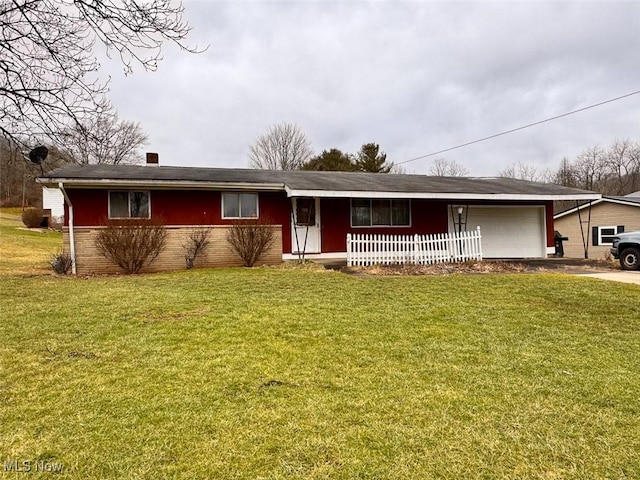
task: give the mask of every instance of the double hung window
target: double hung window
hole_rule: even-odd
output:
[[[150,218],[150,191],[109,191],[109,218],[115,219],[120,218]]]
[[[258,218],[258,193],[222,193],[222,218],[229,219],[253,219]]]

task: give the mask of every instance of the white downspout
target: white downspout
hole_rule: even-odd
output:
[[[77,274],[76,263],[75,241],[74,230],[74,219],[73,206],[69,198],[62,182],[59,182],[58,187],[62,191],[65,201],[68,206],[69,217],[68,221],[69,229],[70,253],[72,261],[72,274]]]

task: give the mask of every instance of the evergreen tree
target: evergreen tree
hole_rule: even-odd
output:
[[[374,143],[363,144],[356,156],[355,165],[358,171],[378,173],[390,173],[393,168],[393,163],[386,163],[386,153],[380,152],[379,145]]]
[[[356,171],[357,168],[350,155],[335,148],[333,148],[328,151],[324,150],[321,154],[314,157],[300,167],[301,170],[332,171]]]

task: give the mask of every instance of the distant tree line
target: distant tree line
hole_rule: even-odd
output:
[[[623,196],[640,190],[640,142],[626,140],[615,140],[607,149],[598,145],[587,148],[572,161],[566,158],[561,161],[559,168],[555,172],[548,170],[539,170],[532,166],[520,163],[512,164],[500,173],[501,177],[516,178],[525,180],[546,182],[576,188],[594,191],[608,196]]]

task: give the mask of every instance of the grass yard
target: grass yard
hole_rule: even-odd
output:
[[[0,364],[0,460],[8,465],[31,461],[29,478],[156,479],[168,478],[445,479],[628,479],[640,477],[640,287],[556,274],[516,275],[464,275],[384,278],[350,276],[335,272],[259,268],[202,270],[153,275],[76,278],[15,273],[1,275]],[[62,465],[62,473],[34,472],[43,465]],[[0,478],[18,478],[18,474],[1,471]],[[4,261],[5,234],[0,239]]]
[[[62,250],[62,233],[51,230],[26,229],[21,220],[21,208],[1,208],[0,213],[0,275],[31,274],[49,274],[53,272],[49,264],[51,257]]]

